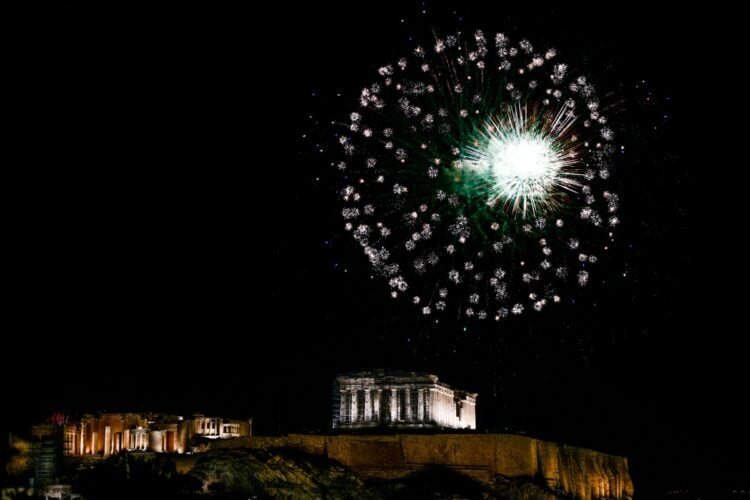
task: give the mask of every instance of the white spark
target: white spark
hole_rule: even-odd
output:
[[[577,278],[579,286],[584,286],[588,283],[589,279],[589,273],[586,271],[580,271]]]

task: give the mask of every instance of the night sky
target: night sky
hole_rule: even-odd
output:
[[[740,202],[724,193],[706,196],[706,166],[694,140],[694,107],[705,103],[694,64],[702,45],[691,30],[696,13],[643,9],[603,10],[569,6],[546,9],[499,4],[490,11],[482,2],[456,2],[457,12],[412,2],[333,3],[326,7],[280,5],[261,10],[149,9],[68,3],[55,8],[24,9],[7,16],[13,28],[10,63],[18,94],[8,94],[15,112],[6,169],[13,172],[5,218],[7,312],[2,354],[3,389],[11,425],[59,410],[153,410],[255,417],[254,430],[259,434],[327,429],[331,378],[341,371],[382,367],[428,370],[450,384],[478,392],[479,426],[486,431],[510,430],[630,457],[636,492],[655,497],[672,488],[716,493],[747,484],[747,463],[738,458],[749,437],[739,406],[746,391],[739,347],[741,294],[730,291],[740,267],[731,222],[711,211],[726,198],[720,213],[731,214]],[[429,25],[511,31],[553,46],[597,75],[597,84],[620,98],[618,143],[626,145],[628,169],[618,174],[623,224],[618,245],[601,276],[574,304],[492,325],[444,322],[439,328],[424,322],[408,307],[388,299],[386,285],[370,279],[370,269],[356,244],[343,233],[334,175],[330,170],[331,120],[344,118],[378,66],[407,50],[409,36]]]

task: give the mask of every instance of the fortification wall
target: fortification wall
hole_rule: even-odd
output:
[[[626,458],[518,435],[494,434],[454,434],[357,436],[353,435],[319,436],[293,434],[285,437],[253,437],[216,444],[220,447],[246,447],[263,449],[290,448],[317,455],[323,455],[344,465],[364,478],[392,478],[403,477],[417,470],[433,467],[449,468],[484,482],[490,482],[499,474],[510,477],[528,476],[545,480],[550,487],[585,500],[605,498],[632,498],[633,488]]]

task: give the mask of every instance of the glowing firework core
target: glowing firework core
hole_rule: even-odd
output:
[[[570,167],[576,164],[575,153],[561,138],[575,120],[575,115],[559,112],[551,123],[540,122],[527,118],[526,111],[519,106],[513,109],[506,119],[497,123],[491,121],[481,133],[481,144],[467,149],[470,167],[486,172],[491,179],[492,187],[488,203],[503,202],[513,212],[520,212],[524,218],[528,210],[535,214],[540,209],[548,210],[555,206],[554,198],[560,190],[573,191],[579,186]]]
[[[492,168],[495,176],[498,180],[498,184],[504,185],[509,182],[542,180],[547,177],[554,176],[559,167],[548,144],[542,139],[526,136],[522,136],[510,141],[504,141],[497,139],[493,139],[490,145],[491,150],[489,154],[492,162]]]

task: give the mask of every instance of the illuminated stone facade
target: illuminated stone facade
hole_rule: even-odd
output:
[[[125,451],[146,451],[160,453],[183,453],[188,451],[188,440],[195,436],[211,439],[227,439],[251,436],[252,432],[252,419],[244,421],[194,415],[192,419],[185,419],[181,416],[160,414],[122,413],[103,413],[83,416],[79,422],[73,424],[65,423],[63,431],[63,452],[65,456],[98,455],[107,456]]]
[[[454,389],[439,381],[437,376],[425,373],[374,370],[372,371],[344,374],[336,377],[333,389],[332,428],[337,429],[357,429],[382,426],[405,428],[433,428],[476,429],[476,402],[477,394]]]

